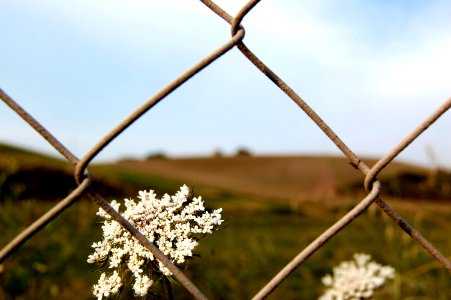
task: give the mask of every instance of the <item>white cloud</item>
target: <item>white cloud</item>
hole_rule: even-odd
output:
[[[343,7],[348,10],[329,12],[335,8],[323,1],[316,5],[284,5],[287,3],[261,3],[249,17],[249,27],[255,26],[255,32],[250,30],[246,38],[251,39],[257,34],[260,40],[252,41],[258,55],[261,51],[266,57],[274,56],[278,60],[288,60],[293,69],[301,69],[310,74],[312,68],[321,68],[323,75],[320,79],[325,83],[334,78],[342,84],[342,78],[348,79],[348,88],[342,85],[345,90],[351,87],[368,96],[387,96],[387,102],[392,101],[393,97],[424,99],[424,97],[438,97],[442,99],[451,93],[451,22],[443,13],[450,10],[450,5],[439,0],[414,11],[409,7],[383,7],[378,3],[377,11],[382,14],[384,10],[396,9],[391,15],[401,17],[397,19],[381,18],[380,14],[372,14],[370,10],[356,7],[348,2]],[[334,90],[338,86],[333,84]]]
[[[416,49],[410,53],[404,53],[377,59],[373,62],[371,82],[368,83],[370,89],[377,94],[408,97],[424,97],[430,95],[446,94],[451,96],[451,39],[442,39],[435,41],[430,41]]]

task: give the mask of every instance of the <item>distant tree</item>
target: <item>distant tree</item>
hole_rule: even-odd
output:
[[[154,152],[147,155],[146,158],[147,160],[158,159],[167,159],[167,155],[164,152],[160,151],[158,152]]]
[[[235,156],[245,157],[250,156],[252,156],[252,154],[249,149],[242,147],[240,147],[236,152]]]
[[[222,157],[224,156],[223,152],[219,149],[217,149],[213,151],[212,156],[217,158]]]

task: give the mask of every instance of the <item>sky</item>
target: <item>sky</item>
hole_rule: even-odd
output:
[[[116,0],[76,0],[72,1],[40,0],[0,0],[0,87],[40,122],[77,156],[81,157],[108,132],[143,103],[181,74],[230,39],[230,26],[198,1]],[[451,95],[451,2],[438,0],[426,1],[389,1],[371,0],[267,1],[259,3],[242,21],[246,31],[244,42],[252,51],[301,96],[358,156],[383,156]],[[136,122],[99,154],[95,161],[113,160],[128,157],[140,158],[159,151],[174,157],[209,155],[218,150],[227,155],[245,148],[258,155],[340,154],[339,150],[305,114],[299,107],[262,74],[235,48],[226,54],[167,97]],[[451,167],[451,112],[449,111],[400,155],[399,159],[428,166]],[[50,145],[4,104],[0,102],[0,142],[26,147],[51,154],[57,153]],[[215,2],[234,16],[247,1],[224,0]]]

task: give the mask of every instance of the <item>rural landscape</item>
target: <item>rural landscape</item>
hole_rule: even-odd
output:
[[[184,272],[210,299],[250,299],[282,268],[300,251],[362,199],[365,195],[363,175],[352,167],[345,157],[323,156],[255,156],[248,152],[238,152],[233,156],[214,155],[207,157],[173,158],[162,155],[150,155],[144,159],[125,159],[114,162],[93,164],[88,168],[94,179],[93,189],[107,200],[130,198],[136,198],[138,191],[152,189],[160,196],[166,193],[172,194],[185,183],[212,209],[223,208],[222,215],[225,221],[221,229],[201,240],[196,251],[198,256],[189,261]],[[321,279],[342,261],[352,259],[353,253],[367,253],[380,263],[394,267],[397,275],[375,294],[374,299],[451,299],[451,280],[448,272],[373,204],[370,208],[332,239],[304,263],[270,295],[269,299],[316,299],[325,291]],[[97,206],[86,197],[82,198],[39,232],[0,266],[0,299],[93,299],[92,286],[97,282],[100,270],[86,261],[92,250],[91,245],[101,238],[101,219],[96,216]],[[19,233],[76,187],[73,177],[73,166],[56,158],[8,145],[0,145],[0,247],[4,246]],[[451,253],[451,174],[449,170],[422,167],[402,162],[396,162],[389,165],[378,177],[382,184],[382,197],[449,258]],[[173,287],[175,299],[191,299],[191,295],[175,283]],[[119,298],[127,299],[134,293],[126,288]],[[375,157],[364,161],[371,166],[377,161]]]

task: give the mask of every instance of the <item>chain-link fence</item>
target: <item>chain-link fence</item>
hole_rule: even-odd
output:
[[[259,1],[250,0],[234,18],[213,2],[209,0],[200,0],[216,15],[231,25],[231,38],[216,50],[175,79],[146,102],[139,107],[129,116],[123,120],[86,153],[81,159],[75,156],[32,116],[6,93],[0,89],[0,98],[14,111],[33,128],[70,162],[74,165],[74,175],[78,187],[11,241],[0,251],[0,264],[30,238],[82,196],[86,195],[107,212],[128,231],[159,260],[164,263],[178,281],[197,299],[206,299],[203,293],[160,250],[107,203],[91,186],[92,178],[87,169],[93,159],[112,141],[169,94],[230,50],[236,47],[247,59],[301,108],[305,113],[343,153],[349,160],[352,166],[362,172],[365,176],[364,184],[367,194],[365,198],[334,224],[307,246],[255,295],[254,299],[261,299],[266,297],[298,267],[335,235],[363,213],[368,207],[374,203],[402,229],[444,267],[451,272],[451,264],[449,260],[412,226],[407,223],[379,194],[381,185],[376,176],[401,152],[424,131],[451,107],[451,98],[446,101],[396,146],[371,167],[367,166],[334,132],[323,119],[290,87],[258,58],[243,42],[245,31],[240,23]]]

